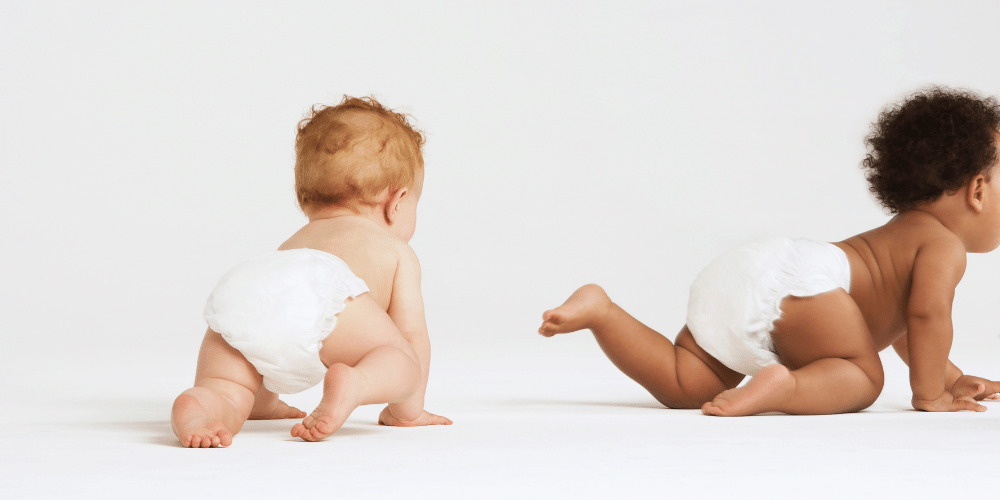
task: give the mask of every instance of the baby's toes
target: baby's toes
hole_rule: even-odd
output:
[[[560,329],[559,324],[559,317],[550,317],[544,321],[538,332],[544,336],[552,336],[559,332]]]
[[[306,429],[302,436],[301,435],[302,439],[313,442],[321,440],[325,437],[318,429],[318,425],[308,429]]]
[[[565,316],[558,308],[553,310],[547,311],[547,317],[544,318],[545,322],[554,325],[552,326],[557,326],[565,320]]]
[[[722,416],[724,415],[720,408],[713,403],[715,402],[708,402],[703,405],[701,409],[703,414],[711,416]]]
[[[321,418],[317,420],[315,425],[313,428],[314,434],[320,434],[324,436],[329,435],[332,431],[333,425],[325,418]]]
[[[731,410],[731,402],[728,400],[717,395],[713,400],[704,404],[701,409],[702,409],[703,414],[713,416],[727,416]]]
[[[311,414],[304,417],[303,420],[300,425],[304,426],[304,428],[309,429],[311,429],[315,424],[317,420],[316,420]]]
[[[212,435],[206,435],[200,437],[200,447],[205,448],[212,448],[215,443],[216,436]]]

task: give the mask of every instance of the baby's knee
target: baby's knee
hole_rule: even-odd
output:
[[[884,370],[877,352],[873,355],[866,359],[858,361],[855,361],[866,375],[871,383],[873,389],[876,393],[880,393],[884,386]]]
[[[884,371],[880,360],[877,355],[873,359],[859,360],[853,360],[863,372],[868,379],[869,384],[868,389],[861,399],[859,410],[866,408],[872,405],[880,395],[884,387]]]

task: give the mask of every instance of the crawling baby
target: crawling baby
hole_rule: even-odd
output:
[[[396,426],[451,424],[450,420],[422,409],[429,371],[430,349],[420,289],[420,266],[408,243],[415,230],[417,205],[423,185],[422,134],[409,123],[407,116],[389,110],[372,98],[345,98],[338,106],[314,106],[311,116],[300,123],[296,143],[295,187],[298,203],[310,221],[276,250],[244,262],[225,274],[208,299],[204,314],[209,327],[200,349],[194,386],[175,398],[171,416],[172,428],[184,447],[229,446],[247,419],[305,418],[291,429],[291,435],[310,441],[321,440],[337,431],[357,406],[387,402],[378,423]],[[279,400],[276,393],[296,393],[323,382],[321,402],[309,416]]]
[[[948,360],[953,332],[951,313],[955,289],[966,269],[966,252],[989,252],[1000,246],[1000,171],[997,148],[1000,105],[995,98],[983,98],[971,92],[935,87],[914,94],[884,109],[867,140],[869,153],[863,163],[872,191],[895,216],[887,224],[836,243],[772,237],[746,244],[721,256],[700,273],[691,287],[686,324],[673,343],[626,313],[595,284],[581,287],[560,307],[545,312],[539,332],[546,337],[588,328],[612,362],[669,408],[700,408],[707,415],[732,416],[778,411],[793,414],[826,414],[857,411],[872,405],[882,390],[884,375],[878,352],[891,345],[909,367],[913,408],[926,411],[986,410],[977,400],[996,397],[1000,383],[965,374]]]

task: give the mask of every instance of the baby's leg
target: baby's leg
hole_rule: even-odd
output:
[[[638,321],[612,302],[598,285],[586,285],[579,289],[560,307],[545,312],[539,333],[548,336],[590,328],[600,346],[615,366],[646,389],[661,403],[672,408],[697,408],[728,388],[735,387],[743,379],[742,375],[726,367],[706,353],[697,345],[686,326],[678,335],[676,345],[660,334]]]
[[[703,412],[710,415],[724,416],[747,415],[776,411],[792,414],[828,414],[858,411],[870,406],[880,394],[884,378],[881,362],[862,314],[848,293],[840,289],[810,297],[788,297],[782,301],[782,316],[776,323],[772,336],[776,351],[784,365],[770,365],[758,372],[745,386],[723,392],[711,402],[703,405]]]
[[[195,386],[185,391],[175,400],[171,415],[172,428],[184,447],[203,447],[230,446],[233,435],[238,433],[254,405],[254,396],[261,384],[262,378],[240,352],[228,344],[221,335],[209,329],[204,337],[198,359]]]
[[[291,435],[310,441],[320,440],[336,432],[358,405],[401,402],[417,389],[421,379],[420,367],[412,348],[386,313],[366,292],[348,301],[343,311],[339,313],[335,328],[323,342],[320,359],[329,367],[324,382],[324,395],[316,409],[300,423],[291,428]]]

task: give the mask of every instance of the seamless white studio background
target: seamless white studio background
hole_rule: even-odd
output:
[[[761,234],[779,234],[838,240],[884,222],[857,166],[863,155],[862,138],[883,104],[930,82],[996,92],[994,2],[849,2],[827,5],[793,2],[627,2],[613,8],[602,3],[508,2],[477,4],[206,2],[5,2],[2,7],[0,159],[2,163],[2,221],[6,247],[3,329],[30,353],[42,339],[87,347],[97,343],[172,346],[179,336],[198,337],[202,300],[222,271],[241,259],[272,249],[304,222],[291,194],[294,126],[311,104],[336,102],[342,94],[379,96],[387,105],[411,112],[427,134],[427,184],[414,245],[425,267],[425,290],[436,339],[494,338],[532,332],[540,313],[584,281],[599,281],[641,317],[675,330],[682,320],[687,285],[699,267],[728,247]],[[995,257],[974,258],[959,294],[957,349],[972,356],[1000,343],[990,316],[989,281],[977,278],[997,270]]]
[[[602,362],[599,350],[587,336],[545,341],[535,335],[542,314],[584,283],[597,282],[635,316],[671,337],[682,326],[688,285],[700,268],[727,248],[762,235],[784,235],[836,241],[881,224],[888,218],[869,195],[859,164],[864,154],[863,139],[882,106],[926,84],[944,84],[999,95],[1000,2],[873,1],[393,2],[65,2],[0,0],[0,377],[1,423],[22,424],[36,411],[18,402],[57,406],[44,395],[105,394],[150,387],[149,401],[167,401],[190,381],[201,336],[203,300],[224,271],[241,261],[274,248],[306,221],[294,203],[292,166],[295,125],[313,104],[338,102],[342,95],[376,95],[385,105],[411,113],[427,135],[425,187],[413,246],[423,265],[423,288],[435,354],[436,385],[457,387],[480,366],[517,366],[518,376],[493,375],[490,386],[469,388],[479,402],[516,395],[537,365],[517,365],[517,360],[580,356]],[[998,255],[972,256],[954,305],[956,331],[952,360],[988,367],[1000,352]],[[906,380],[889,381],[905,394]]]

